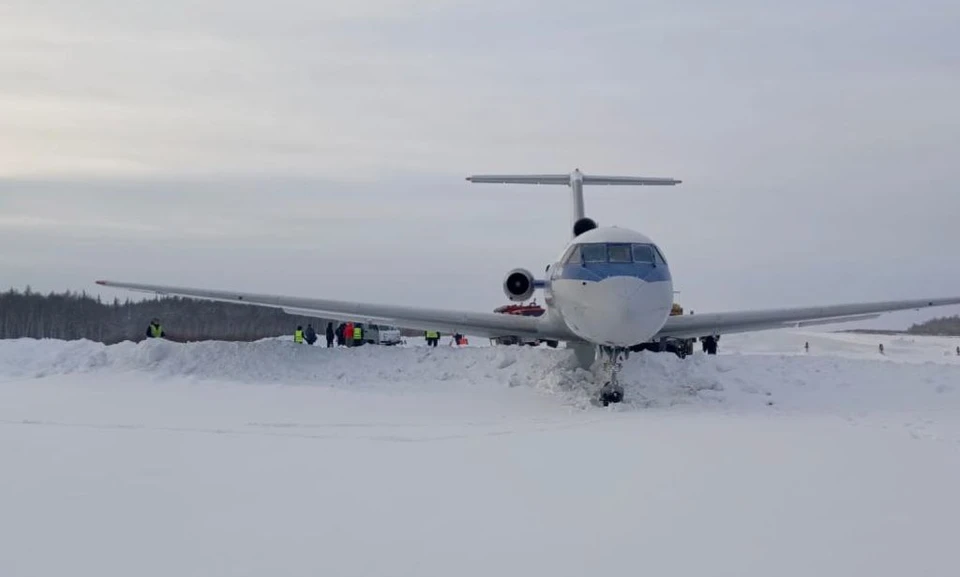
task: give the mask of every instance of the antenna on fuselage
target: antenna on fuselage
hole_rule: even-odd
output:
[[[465,178],[466,180],[475,183],[566,185],[570,187],[572,192],[573,218],[572,232],[574,237],[596,227],[596,222],[586,218],[584,205],[583,190],[583,185],[587,184],[606,185],[634,185],[663,186],[680,184],[682,181],[671,178],[649,177],[615,176],[586,175],[576,169],[571,173],[567,174],[513,175],[476,175]]]

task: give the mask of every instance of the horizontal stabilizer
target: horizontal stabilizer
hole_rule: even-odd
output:
[[[466,180],[476,183],[501,183],[524,184],[569,185],[571,179],[569,174],[544,174],[540,175],[476,175],[465,178]]]
[[[671,178],[651,177],[616,176],[590,175],[575,173],[571,174],[490,175],[474,175],[466,178],[469,182],[478,183],[526,184],[561,185],[571,185],[575,180],[579,180],[582,184],[611,185],[678,185],[682,181]]]
[[[680,184],[682,181],[671,178],[648,177],[611,176],[583,175],[583,184],[608,185],[673,185]]]

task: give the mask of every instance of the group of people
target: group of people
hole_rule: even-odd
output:
[[[365,334],[364,327],[358,323],[346,322],[334,327],[332,322],[328,322],[325,329],[325,339],[327,348],[332,348],[336,342],[336,346],[354,347],[363,345],[365,341]],[[293,334],[294,343],[313,345],[318,341],[318,335],[311,322],[305,329],[299,324]],[[153,318],[147,327],[145,334],[146,338],[165,338],[166,334],[159,318]],[[437,331],[425,331],[425,335],[428,346],[436,347],[442,335]],[[459,334],[454,334],[451,344],[466,345],[467,341],[466,336]]]
[[[325,331],[326,347],[331,349],[336,341],[336,346],[345,346],[349,347],[362,345],[364,342],[364,334],[363,327],[359,324],[355,324],[350,322],[344,323],[340,323],[335,329],[332,322],[328,322]],[[312,346],[318,339],[317,334],[312,324],[308,324],[306,329],[303,329],[302,325],[298,326],[294,332],[294,343],[305,343]]]
[[[433,347],[437,347],[441,336],[439,331],[432,330],[424,331],[424,335],[427,346]],[[468,340],[466,336],[456,333],[452,336],[451,345],[464,346],[468,344]]]

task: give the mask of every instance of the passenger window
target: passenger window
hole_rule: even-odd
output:
[[[632,263],[630,245],[610,244],[607,248],[609,262],[614,263]]]
[[[639,263],[655,263],[655,258],[653,249],[650,245],[640,244],[636,244],[632,246],[633,257],[633,261]]]
[[[585,244],[581,246],[581,255],[584,263],[597,263],[606,262],[607,258],[606,251],[606,246],[603,244]]]

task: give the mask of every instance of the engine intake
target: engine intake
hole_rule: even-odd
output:
[[[536,282],[531,272],[527,269],[519,268],[508,272],[503,283],[503,289],[506,296],[512,301],[524,301],[531,298],[536,288]]]

